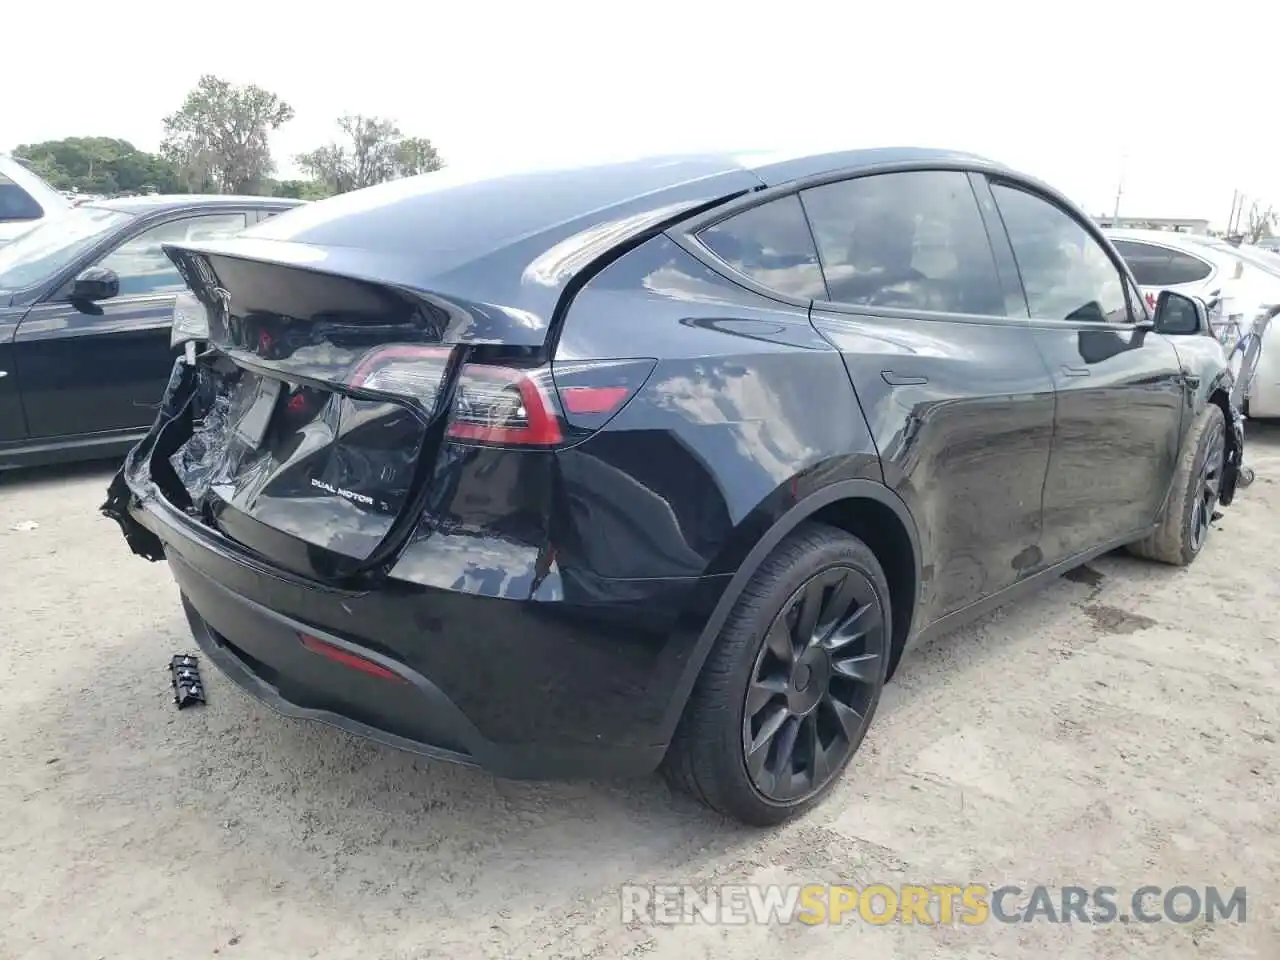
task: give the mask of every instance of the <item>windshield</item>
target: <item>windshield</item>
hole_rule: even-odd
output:
[[[13,292],[30,288],[48,280],[102,238],[133,218],[128,214],[102,208],[80,207],[57,218],[40,224],[0,249],[0,291]]]

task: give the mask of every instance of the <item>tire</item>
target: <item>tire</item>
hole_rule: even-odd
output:
[[[726,816],[752,826],[771,826],[790,820],[816,804],[834,786],[860,745],[878,705],[890,657],[892,629],[888,582],[873,552],[860,540],[836,528],[806,522],[785,538],[766,559],[745,587],[706,660],[666,755],[662,768],[672,785]]]
[[[1177,566],[1187,566],[1198,556],[1206,542],[1221,485],[1225,459],[1225,418],[1221,408],[1210,402],[1192,426],[1179,459],[1166,509],[1157,529],[1147,537],[1129,546],[1130,552],[1141,557]]]

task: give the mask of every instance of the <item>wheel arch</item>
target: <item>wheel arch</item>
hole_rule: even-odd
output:
[[[842,529],[861,539],[877,556],[889,581],[893,629],[889,672],[891,676],[910,637],[921,588],[922,559],[918,528],[905,503],[884,483],[867,479],[845,479],[816,490],[783,512],[755,543],[735,571],[703,627],[675,687],[662,727],[663,742],[668,742],[673,735],[707,657],[733,607],[752,576],[777,545],[803,522],[816,521]]]

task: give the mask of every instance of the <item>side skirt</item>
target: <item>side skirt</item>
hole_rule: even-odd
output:
[[[146,428],[104,433],[80,435],[72,437],[0,444],[0,469],[39,466],[90,460],[122,457],[140,439],[146,435]]]
[[[1101,555],[1141,539],[1148,535],[1156,528],[1152,526],[1113,540],[1075,555],[1012,585],[999,592],[951,613],[934,622],[909,638],[905,646],[904,653],[921,644],[958,629],[999,607],[1022,598],[1044,587],[1049,582],[1060,577],[1067,572]]]

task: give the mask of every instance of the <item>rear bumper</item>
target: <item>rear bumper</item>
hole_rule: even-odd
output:
[[[282,714],[327,723],[389,745],[428,756],[479,765],[508,778],[563,778],[644,774],[658,766],[681,706],[675,693],[707,615],[727,583],[726,578],[593,582],[589,602],[512,600],[388,579],[369,589],[335,589],[271,567],[217,531],[191,519],[139,482],[122,510],[112,512],[136,553],[167,561],[182,593],[196,643],[229,679]],[[394,680],[351,669],[302,645],[303,633],[392,671]],[[129,462],[113,486],[112,504],[129,481]]]
[[[401,736],[370,722],[348,715],[325,689],[333,684],[291,682],[287,693],[281,689],[281,672],[250,656],[249,649],[269,644],[283,651],[291,646],[301,627],[231,595],[215,607],[243,622],[257,621],[238,647],[214,629],[197,610],[184,588],[183,606],[194,637],[202,652],[233,682],[281,715],[329,724],[375,741],[411,752],[470,765],[479,762],[462,744],[473,733],[455,707],[434,685],[412,672],[396,671],[412,687],[411,696],[421,701],[421,712],[433,718],[437,733],[433,743]],[[481,744],[473,738],[472,749]],[[264,655],[278,659],[270,651]]]

